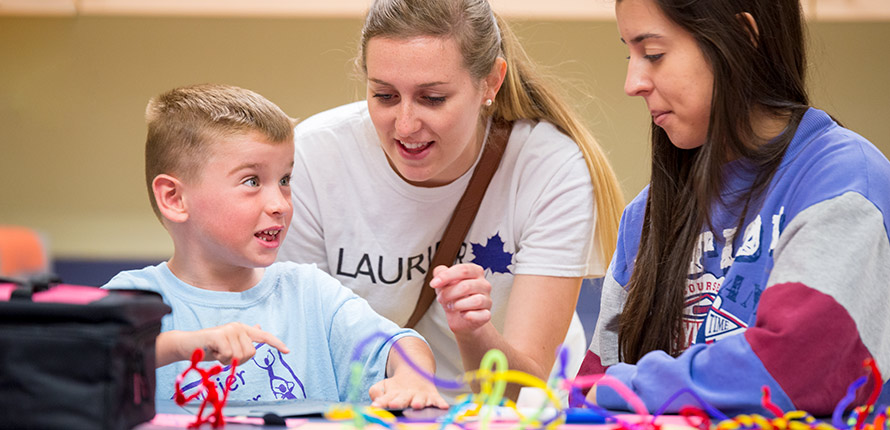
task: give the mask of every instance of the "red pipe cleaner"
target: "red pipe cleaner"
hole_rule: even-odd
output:
[[[690,406],[684,406],[679,412],[690,426],[696,427],[701,430],[706,430],[710,429],[711,424],[709,415],[702,409]],[[693,423],[691,417],[697,417],[701,420],[697,425]]]
[[[225,421],[222,413],[231,385],[235,379],[235,369],[237,365],[237,359],[232,359],[231,371],[225,382],[221,399],[211,378],[222,372],[222,366],[218,364],[207,370],[198,368],[197,364],[203,359],[204,353],[202,349],[198,348],[193,353],[191,359],[191,365],[176,378],[174,398],[176,403],[181,406],[186,404],[200,395],[205,394],[196,415],[196,421],[189,424],[187,428],[197,428],[206,422],[214,428],[220,428],[225,426]],[[181,388],[181,384],[186,375],[194,369],[201,377],[201,387],[189,396],[185,396]],[[209,404],[214,408],[213,412],[203,417],[204,408]]]
[[[762,396],[761,403],[764,408],[768,410],[772,413],[778,418],[783,417],[784,413],[776,404],[771,401],[771,395],[770,390],[768,386],[764,385],[762,388]]]
[[[858,411],[858,415],[855,430],[862,430],[866,418],[872,410],[881,392],[882,386],[882,377],[873,358],[869,357],[863,361],[864,367],[870,370],[874,384],[873,390],[867,401],[866,405],[856,408]]]

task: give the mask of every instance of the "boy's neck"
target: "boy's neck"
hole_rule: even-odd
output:
[[[206,290],[232,292],[243,292],[258,284],[262,278],[265,268],[251,268],[227,265],[192,264],[179,258],[175,255],[167,262],[167,266],[178,279],[192,286]]]

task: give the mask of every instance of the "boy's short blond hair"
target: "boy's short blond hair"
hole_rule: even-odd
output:
[[[154,178],[161,174],[168,174],[184,181],[194,180],[200,172],[200,168],[208,159],[211,145],[220,140],[257,131],[273,143],[293,142],[294,120],[286,115],[278,106],[255,92],[234,86],[214,84],[202,84],[172,89],[151,99],[147,105],[145,115],[148,128],[145,150],[145,176],[152,207],[158,217],[162,218],[153,194],[152,185]]]

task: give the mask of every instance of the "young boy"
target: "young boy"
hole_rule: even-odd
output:
[[[448,407],[432,383],[416,373],[391,346],[396,343],[425,370],[433,373],[435,366],[428,344],[414,331],[401,328],[373,311],[368,304],[315,266],[273,262],[293,216],[289,181],[294,158],[293,121],[275,105],[256,93],[236,87],[217,85],[199,85],[174,89],[151,100],[147,106],[146,177],[152,207],[174,241],[174,254],[169,261],[140,270],[121,272],[103,288],[136,288],[159,292],[173,312],[165,317],[156,343],[158,399],[172,399],[175,379],[187,366],[194,349],[203,348],[206,360],[217,360],[227,365],[235,358],[238,362],[229,400],[256,401],[287,399],[347,400],[350,390],[350,368],[354,347],[379,331],[387,335],[368,343],[360,356],[363,367],[362,392],[378,406],[392,408]],[[181,384],[186,395],[192,394],[202,381],[194,372]],[[217,376],[220,388],[229,368]]]

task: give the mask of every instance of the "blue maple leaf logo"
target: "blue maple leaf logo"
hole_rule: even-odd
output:
[[[486,245],[477,244],[471,243],[473,255],[474,255],[472,262],[479,265],[484,269],[489,270],[493,273],[511,273],[508,267],[512,262],[513,253],[504,252],[504,243],[498,232],[494,236],[489,238]]]

